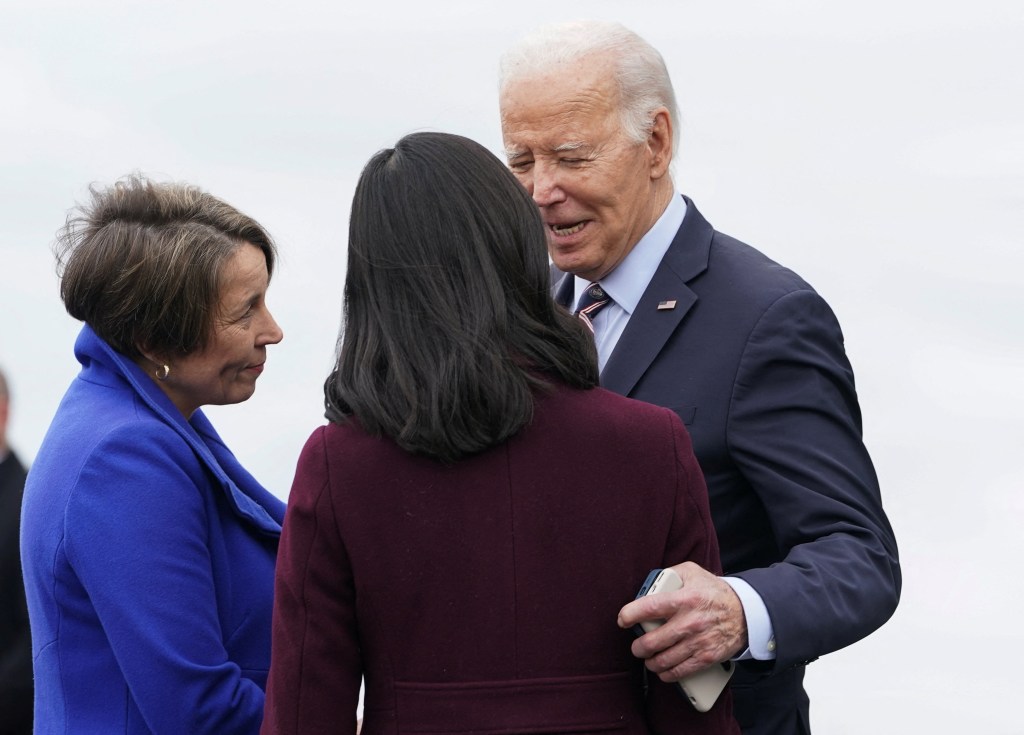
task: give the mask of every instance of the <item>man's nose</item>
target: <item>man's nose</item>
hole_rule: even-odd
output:
[[[534,163],[531,195],[539,207],[546,207],[564,200],[565,196],[558,173],[557,164],[538,163]]]

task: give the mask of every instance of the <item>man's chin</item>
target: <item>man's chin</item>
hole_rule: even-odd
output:
[[[582,263],[578,253],[565,251],[552,245],[549,240],[549,257],[556,268],[562,272],[576,274],[581,270],[586,270],[586,265]]]
[[[598,280],[591,277],[594,271],[592,264],[586,263],[577,258],[558,257],[552,256],[552,261],[554,265],[559,271],[577,276],[590,280]]]

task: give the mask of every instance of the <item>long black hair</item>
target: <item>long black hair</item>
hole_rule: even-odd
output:
[[[545,230],[536,205],[508,169],[484,147],[464,137],[440,133],[414,133],[372,157],[364,169],[355,192],[350,221],[344,314],[337,364],[325,384],[326,417],[339,424],[353,414],[368,433],[391,437],[405,450],[450,462],[503,442],[531,422],[534,391],[557,381],[579,388],[593,388],[599,381],[593,338],[573,316],[554,304],[550,296]]]

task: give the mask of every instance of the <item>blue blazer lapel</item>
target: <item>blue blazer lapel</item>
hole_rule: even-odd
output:
[[[662,350],[698,297],[687,284],[707,269],[713,229],[696,208],[692,201],[686,198],[687,210],[684,220],[624,330],[601,375],[602,387],[627,396]]]

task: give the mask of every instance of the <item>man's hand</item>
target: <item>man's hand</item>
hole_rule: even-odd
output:
[[[726,582],[691,561],[673,567],[683,582],[682,588],[673,592],[645,596],[626,605],[619,612],[617,624],[624,629],[645,620],[665,620],[665,624],[639,638],[632,645],[632,654],[645,660],[647,668],[667,682],[676,681],[720,661],[726,660],[747,648],[747,631],[745,618],[739,598]]]

